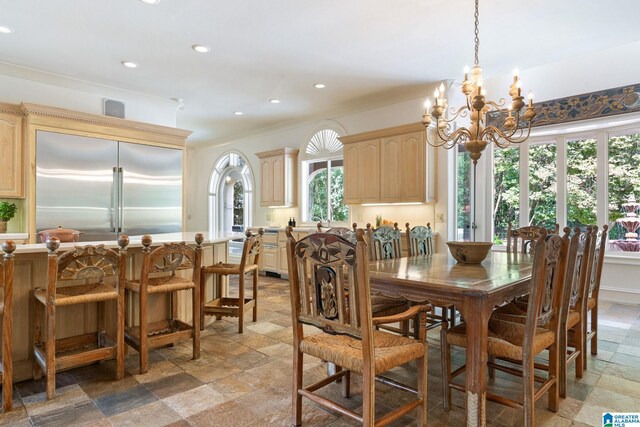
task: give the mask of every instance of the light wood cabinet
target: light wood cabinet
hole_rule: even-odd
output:
[[[345,201],[348,204],[416,202],[430,202],[435,200],[433,192],[428,192],[426,188],[434,188],[435,167],[427,167],[428,163],[425,130],[421,123],[402,126],[342,137],[340,139],[344,146]]]
[[[288,277],[288,264],[286,244],[287,240],[286,232],[281,230],[278,234],[279,265],[278,273],[282,276]],[[310,233],[306,232],[293,232],[292,234],[296,242],[305,237]]]
[[[23,172],[23,129],[22,131],[23,119],[22,114],[16,110],[14,114],[11,107],[0,106],[0,197],[11,198],[20,198],[24,197]]]
[[[373,203],[379,200],[380,196],[380,184],[379,180],[380,172],[380,139],[375,139],[347,145],[345,144],[343,153],[344,159],[344,196],[346,204]]]
[[[296,169],[298,149],[283,148],[281,149],[258,153],[255,155],[260,159],[261,177],[261,187],[260,205],[263,207],[288,207],[295,206],[296,186]]]

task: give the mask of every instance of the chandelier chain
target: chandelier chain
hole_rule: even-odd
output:
[[[474,40],[475,44],[475,60],[474,65],[478,65],[479,63],[479,8],[479,0],[475,0],[475,15],[474,13],[475,21],[475,36]]]

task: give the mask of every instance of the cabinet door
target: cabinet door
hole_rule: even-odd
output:
[[[23,185],[22,146],[22,118],[11,114],[0,114],[0,197],[14,197],[18,198],[24,196]]]
[[[273,205],[273,161],[270,157],[265,159],[262,159],[260,163],[261,167],[261,207]]]
[[[288,264],[286,248],[286,244],[279,244],[279,273],[282,274],[288,274]]]
[[[280,156],[272,159],[273,187],[273,196],[272,205],[279,206],[285,206],[285,164],[284,157]]]
[[[349,144],[344,146],[343,156],[344,162],[344,200],[346,204],[361,203],[361,187],[362,183],[360,177],[360,144]]]
[[[360,170],[359,179],[362,184],[361,203],[367,203],[378,202],[380,198],[380,140],[376,140],[366,141],[359,143],[360,147]]]
[[[263,253],[264,257],[264,270],[272,272],[278,272],[278,247],[271,248],[265,249]]]
[[[400,196],[402,181],[401,181],[403,165],[401,162],[401,139],[398,134],[397,136],[388,137],[381,140],[381,146],[380,169],[381,174],[380,179],[380,197],[382,202],[396,202],[400,201]]]
[[[425,140],[423,132],[413,132],[401,136],[401,157],[400,162],[401,166],[399,169],[402,183],[401,188],[400,201],[405,202],[422,202],[426,200],[425,187],[425,165],[426,161],[425,156]]]

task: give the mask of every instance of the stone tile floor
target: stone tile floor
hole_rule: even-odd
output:
[[[15,385],[14,411],[0,416],[0,425],[31,426],[247,426],[290,425],[292,361],[290,304],[287,281],[268,277],[260,279],[259,323],[247,322],[245,334],[237,334],[235,319],[213,322],[201,336],[202,356],[199,360],[191,360],[190,342],[151,352],[149,373],[139,376],[137,352],[131,351],[126,361],[126,377],[119,382],[113,381],[114,363],[109,362],[71,370],[57,374],[57,397],[50,401],[46,401],[43,382],[28,381]],[[602,411],[631,412],[640,410],[640,307],[602,302],[600,312],[601,324],[598,356],[588,356],[588,369],[582,379],[576,380],[571,367],[567,399],[563,399],[558,413],[547,412],[545,396],[538,401],[536,412],[538,426],[601,426]],[[438,329],[430,333],[428,423],[433,426],[463,425],[465,416],[463,395],[453,390],[453,408],[449,413],[442,410]],[[356,423],[304,401],[304,426],[350,426]],[[489,402],[487,408],[488,425],[517,426],[522,424],[522,411]],[[351,399],[340,398],[340,387],[334,384],[325,388],[325,394],[354,409],[361,406],[359,378],[354,374]],[[405,394],[378,383],[376,406],[383,411],[403,401]],[[305,362],[305,384],[318,379],[326,372],[322,361],[308,357]],[[513,378],[499,373],[490,387],[500,392],[517,393],[521,386]],[[415,384],[415,366],[410,365],[393,370],[393,377]],[[416,424],[413,416],[406,416],[392,425],[400,426]],[[464,361],[464,352],[454,352],[454,363]]]

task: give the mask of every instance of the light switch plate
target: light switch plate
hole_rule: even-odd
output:
[[[444,214],[442,213],[436,213],[436,222],[441,223],[445,222],[444,221]]]

